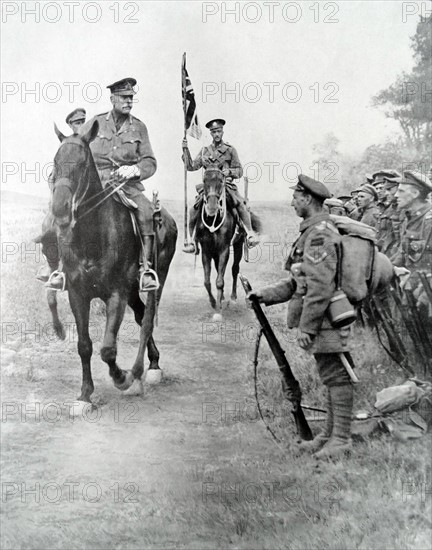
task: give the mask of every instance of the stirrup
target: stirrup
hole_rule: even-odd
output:
[[[259,240],[254,234],[248,234],[246,237],[246,243],[248,248],[252,248],[258,245],[260,241]]]
[[[44,265],[39,268],[35,276],[36,280],[37,280],[43,283],[47,283],[49,280],[51,273],[50,269],[48,265]]]
[[[56,291],[64,291],[66,287],[66,278],[64,273],[60,271],[56,270],[54,271],[53,271],[49,277],[48,281],[46,282],[44,286],[48,289]],[[59,276],[62,280],[62,288],[56,288],[51,286],[52,284],[52,280],[54,276]]]
[[[155,270],[149,268],[144,270],[143,270],[140,276],[139,283],[139,292],[148,292],[156,290],[158,290],[160,286],[158,276]],[[153,279],[153,283],[149,284],[146,285],[148,286],[144,286],[144,277],[147,275],[151,275]]]

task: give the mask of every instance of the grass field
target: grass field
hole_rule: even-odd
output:
[[[252,360],[256,325],[252,312],[245,307],[241,288],[238,304],[229,304],[221,324],[213,323],[199,265],[194,273],[193,258],[177,251],[159,311],[159,324],[155,332],[165,376],[162,385],[146,387],[144,396],[126,397],[114,388],[99,354],[104,321],[101,304],[94,303],[91,331],[94,342],[93,369],[96,390],[92,401],[98,406],[93,416],[70,422],[66,404],[78,395],[82,377],[73,320],[65,293],[59,296],[59,310],[68,330],[65,342],[54,340],[43,288],[33,277],[43,259],[31,240],[38,233],[43,216],[44,202],[29,200],[18,209],[13,194],[2,203],[2,515],[2,549],[61,549],[80,548],[139,549],[329,549],[431,549],[431,436],[405,445],[384,434],[355,443],[352,458],[334,463],[319,463],[312,458],[295,455],[296,439],[288,407],[281,398],[278,370],[263,342],[258,373],[260,398],[269,423],[282,442],[276,445],[258,417],[254,395]],[[297,223],[286,206],[261,203],[255,207],[264,224],[263,244],[241,269],[255,287],[278,279],[286,246],[295,235]],[[404,374],[386,355],[370,330],[357,328],[354,354],[360,383],[356,389],[356,410],[372,408],[376,391],[405,379]],[[267,310],[303,390],[305,404],[323,406],[323,390],[315,371],[314,362],[284,329],[286,305],[277,305]],[[120,366],[131,367],[139,335],[128,311],[119,338]],[[181,204],[166,202],[182,229]],[[311,420],[312,430],[318,431],[320,422]]]

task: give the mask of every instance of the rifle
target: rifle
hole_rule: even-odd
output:
[[[371,297],[371,305],[373,306],[371,309],[378,338],[386,353],[410,376],[414,376],[414,372],[408,361],[408,353],[402,340],[394,326],[391,316],[379,297],[375,295]],[[386,347],[381,338],[379,330],[379,323],[376,321],[380,321],[387,336],[390,349]],[[375,319],[375,314],[377,315],[378,319]]]
[[[429,301],[432,306],[432,290],[430,282],[429,283],[428,276],[423,272],[419,271],[418,274],[420,278],[423,287],[425,291]]]
[[[285,353],[275,335],[268,320],[261,307],[257,298],[253,297],[250,300],[253,309],[260,325],[278,365],[282,375],[282,384],[284,396],[292,403],[292,413],[294,417],[298,435],[304,440],[311,440],[313,437],[301,406],[301,390],[298,382],[294,376],[285,354]],[[250,283],[243,275],[239,274],[239,277],[246,294],[252,291]]]

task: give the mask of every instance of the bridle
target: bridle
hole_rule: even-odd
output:
[[[225,178],[222,173],[220,169],[215,167],[211,167],[206,170],[206,175],[209,172],[219,173],[222,174],[222,193],[219,194],[216,190],[212,191],[206,194],[204,190],[204,196],[203,200],[204,202],[203,207],[201,211],[201,216],[202,222],[207,229],[212,233],[216,232],[224,224],[226,217],[226,195]],[[218,208],[216,213],[214,216],[210,216],[207,212],[207,205],[208,199],[214,197],[218,199]],[[213,218],[212,225],[207,224],[205,218],[205,214],[208,216]],[[222,217],[220,223],[216,225],[215,224],[219,213]]]

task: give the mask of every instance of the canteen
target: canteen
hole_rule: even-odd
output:
[[[353,307],[344,291],[338,288],[330,300],[328,311],[329,318],[331,323],[334,328],[341,328],[352,324],[356,319],[356,312]]]

